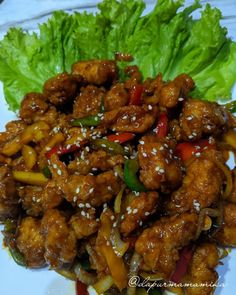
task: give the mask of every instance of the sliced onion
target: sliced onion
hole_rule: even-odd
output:
[[[226,198],[231,194],[233,187],[233,182],[231,172],[228,167],[223,164],[219,161],[215,161],[216,165],[220,168],[225,175],[226,179],[226,188],[224,192],[223,197]]]
[[[122,187],[115,200],[114,207],[114,212],[118,214],[121,212],[121,202],[122,198],[126,185],[122,185]]]
[[[93,287],[96,291],[98,294],[102,294],[108,290],[110,289],[113,284],[113,280],[111,276],[109,275],[106,276],[101,279],[96,283],[93,286]]]
[[[97,277],[95,275],[88,272],[82,269],[81,264],[77,263],[74,267],[74,271],[77,279],[83,283],[87,285],[91,285],[95,283],[97,281]]]
[[[202,231],[204,226],[205,218],[206,216],[215,217],[219,217],[220,215],[220,210],[218,209],[209,208],[205,208],[201,210],[199,214],[198,225],[195,238],[196,241],[199,237]]]
[[[112,229],[110,239],[111,243],[116,254],[117,255],[120,257],[122,257],[128,249],[129,247],[129,242],[125,242],[121,239],[119,231],[117,227],[113,228]]]
[[[140,272],[140,276],[143,278],[148,280],[149,281],[158,281],[163,280],[163,278],[161,274],[155,273],[157,274],[153,273]]]
[[[131,260],[130,267],[129,275],[129,279],[138,275],[138,273],[140,265],[142,259],[140,255],[136,252],[134,252],[134,253]],[[136,287],[132,286],[134,287],[129,286],[127,289],[127,295],[135,295],[136,293]]]
[[[114,170],[120,178],[124,181],[124,173],[121,165],[118,165],[114,167]]]

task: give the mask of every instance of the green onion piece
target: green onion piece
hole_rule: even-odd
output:
[[[9,246],[9,250],[11,255],[13,259],[18,265],[26,267],[27,266],[26,261],[24,257],[17,248],[13,247],[15,248]]]
[[[162,291],[160,289],[154,288],[155,289],[151,289],[149,292],[149,295],[162,295]]]
[[[101,149],[107,151],[108,153],[116,155],[116,154],[127,155],[128,155],[128,151],[125,150],[123,146],[122,147],[119,143],[108,141],[110,140],[104,139],[96,139],[91,142],[92,147],[96,149]]]
[[[42,169],[42,173],[43,173],[45,177],[50,179],[52,176],[52,174],[48,166],[46,166]]]
[[[230,102],[224,105],[231,113],[235,113],[236,111],[236,101],[231,101],[233,102]]]
[[[73,126],[87,127],[98,126],[100,124],[101,120],[101,118],[100,117],[96,115],[97,116],[89,116],[82,118],[72,120],[70,124]]]
[[[125,161],[124,170],[124,180],[128,187],[133,191],[139,192],[143,192],[147,191],[147,190],[144,185],[140,182],[136,174],[137,173],[139,168],[138,161],[134,159],[130,159]]]

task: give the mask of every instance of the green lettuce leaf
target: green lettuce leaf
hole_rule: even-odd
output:
[[[144,78],[153,77],[160,72],[163,73],[165,79],[172,79],[180,73],[188,73],[193,77],[197,86],[191,95],[208,100],[226,99],[230,98],[231,89],[236,79],[236,43],[227,37],[227,30],[220,26],[221,12],[207,4],[199,20],[192,19],[191,13],[200,8],[199,1],[195,1],[193,5],[183,9],[184,0],[159,0],[153,10],[148,15],[142,15],[146,4],[141,0],[124,0],[119,2],[115,0],[105,0],[98,5],[98,14],[79,13],[67,14],[61,11],[55,12],[48,22],[40,25],[38,34],[31,34],[15,28],[10,29],[0,44],[0,78],[4,86],[4,93],[10,109],[17,110],[24,95],[28,92],[34,91],[41,92],[45,80],[63,71],[70,71],[72,64],[77,61],[96,58],[103,59],[112,59],[116,51],[132,54],[135,59],[129,64],[137,64],[140,68]],[[119,66],[121,70],[128,64],[120,62]]]

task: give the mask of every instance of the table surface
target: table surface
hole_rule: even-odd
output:
[[[93,13],[96,9],[96,4],[100,2],[99,0],[90,0],[86,1],[82,0],[4,0],[0,5],[0,40],[9,28],[9,27],[18,26],[30,31],[37,29],[37,24],[46,20],[53,11],[60,9],[70,12],[75,10],[84,9]],[[72,282],[65,283],[64,279],[59,277],[53,272],[47,272],[47,276],[42,270],[42,276],[34,271],[24,270],[16,265],[9,257],[5,250],[1,252],[4,253],[0,255],[0,295],[13,295],[17,289],[12,285],[17,284],[19,289],[18,295],[39,294],[37,289],[42,289],[43,294],[52,295],[67,295],[74,294]],[[200,2],[204,5],[208,3],[221,9],[223,17],[222,21],[222,25],[227,27],[229,36],[236,41],[236,0],[203,0]],[[226,284],[234,284],[230,291],[234,290],[236,295],[236,286],[234,280],[234,273],[236,257],[234,250],[226,260],[224,266],[219,267],[223,276],[227,272]],[[0,130],[4,128],[4,123],[10,120],[14,117],[13,113],[7,111],[7,106],[1,103],[1,116],[4,115],[4,122],[0,121]],[[148,9],[152,8],[156,0],[145,1]],[[214,295],[219,295],[224,294],[231,295],[219,288]],[[30,294],[29,285],[35,287]],[[186,0],[187,5],[194,1]],[[7,264],[7,271],[3,266]],[[0,86],[0,94],[2,93],[1,84]],[[50,285],[46,285],[50,280]],[[198,15],[193,16],[198,18]],[[2,277],[4,281],[2,284]],[[222,281],[225,281],[224,277]]]

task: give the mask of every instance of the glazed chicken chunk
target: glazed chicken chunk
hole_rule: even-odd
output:
[[[154,272],[158,272],[160,276],[166,279],[170,278],[171,275],[175,269],[176,263],[179,258],[179,250],[193,240],[196,233],[198,221],[198,216],[194,213],[183,213],[183,214],[170,217],[163,217],[159,220],[155,222],[153,226],[143,231],[143,232],[139,237],[135,245],[136,251],[142,256],[144,263],[142,268],[148,271]]]

